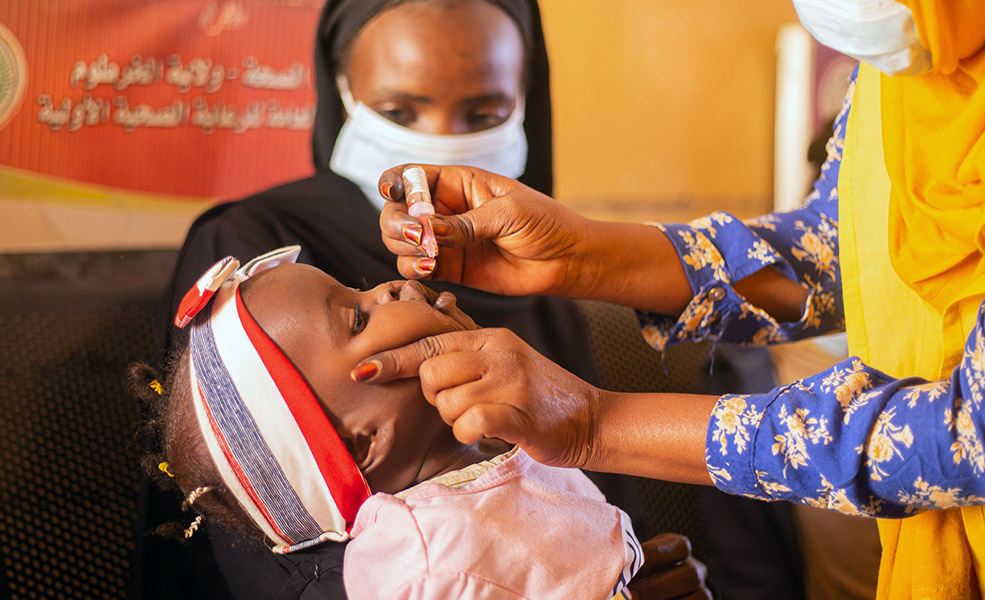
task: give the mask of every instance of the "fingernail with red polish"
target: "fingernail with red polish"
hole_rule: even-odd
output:
[[[393,185],[389,182],[384,182],[381,187],[381,192],[383,196],[389,200],[392,200],[390,193]]]
[[[426,273],[430,273],[434,270],[436,263],[435,259],[431,258],[421,258],[416,262],[416,267],[419,272]]]
[[[402,230],[402,235],[408,240],[420,246],[423,231],[421,226],[413,225],[407,225]]]
[[[379,372],[381,368],[381,364],[378,360],[373,360],[362,364],[353,369],[350,375],[353,380],[357,382],[364,382],[376,376]]]

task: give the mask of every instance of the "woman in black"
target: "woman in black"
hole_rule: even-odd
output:
[[[312,145],[316,175],[208,210],[195,221],[187,235],[159,324],[158,362],[162,364],[168,348],[184,346],[183,333],[170,323],[179,300],[203,272],[217,260],[229,254],[246,259],[281,246],[298,244],[303,248],[298,262],[315,265],[350,287],[364,288],[399,278],[394,258],[381,242],[378,219],[383,200],[372,190],[383,168],[409,160],[456,163],[474,161],[477,166],[500,169],[548,195],[553,187],[551,121],[548,63],[538,9],[534,0],[461,0],[457,1],[329,0],[319,23],[315,54],[318,106]],[[245,546],[220,527],[207,528],[208,541],[231,594],[234,598],[342,598],[341,567],[345,544],[326,544],[293,555],[275,555],[265,548]],[[483,326],[508,327],[546,356],[586,380],[595,380],[584,318],[572,302],[556,298],[499,296],[453,285],[435,284],[434,288],[453,290],[461,308]],[[210,582],[206,542],[200,538],[181,550],[154,539],[146,542],[143,574],[145,597],[168,595],[216,597],[227,592],[215,588],[215,576]],[[631,479],[605,474],[590,474],[610,501],[629,512],[642,539],[646,530]],[[155,526],[155,503],[164,504],[152,491],[150,525]],[[213,587],[201,588],[194,584],[198,576]],[[393,135],[392,145],[379,145]]]

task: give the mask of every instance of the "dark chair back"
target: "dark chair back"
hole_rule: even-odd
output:
[[[592,350],[602,389],[621,392],[673,392],[698,393],[704,390],[708,379],[712,348],[710,343],[691,343],[675,346],[662,353],[654,350],[643,339],[635,314],[631,309],[601,302],[580,301],[579,305],[589,324]],[[694,555],[700,558],[707,555],[706,538],[695,495],[695,486],[641,478],[637,478],[637,487],[651,533],[668,532],[680,533],[690,538]]]
[[[10,598],[114,599],[126,596],[138,511],[138,405],[126,390],[126,371],[131,362],[147,360],[153,343],[153,308],[177,254],[173,252],[92,253],[0,255],[0,510],[0,566]]]

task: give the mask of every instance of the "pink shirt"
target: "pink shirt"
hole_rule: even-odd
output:
[[[607,599],[618,593],[642,564],[642,553],[627,514],[611,504],[581,471],[543,466],[519,450],[472,481],[458,489],[430,481],[413,488],[402,500],[384,493],[375,494],[360,508],[345,555],[343,580],[350,600],[370,598],[393,599],[507,598]]]

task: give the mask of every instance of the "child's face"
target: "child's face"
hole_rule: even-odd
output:
[[[374,491],[396,491],[428,478],[454,442],[450,429],[440,419],[436,410],[423,399],[419,379],[408,379],[381,386],[369,386],[353,382],[349,373],[364,358],[380,351],[406,345],[424,337],[452,331],[478,328],[471,319],[458,309],[451,293],[438,294],[416,282],[390,282],[364,292],[347,288],[322,271],[307,265],[291,264],[264,271],[241,285],[243,300],[250,313],[298,369],[313,390]]]

